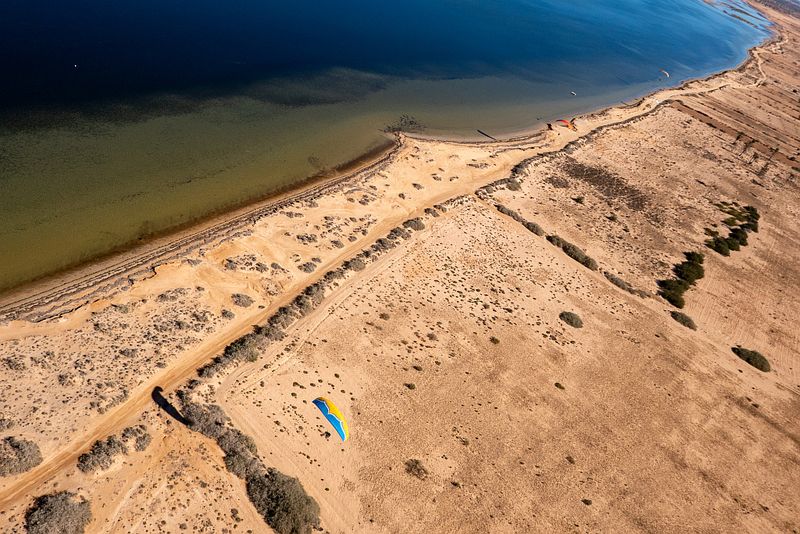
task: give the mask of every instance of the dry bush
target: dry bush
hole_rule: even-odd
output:
[[[517,191],[521,190],[521,185],[519,181],[517,179],[513,178],[509,178],[506,184],[507,189],[511,191]]]
[[[25,517],[26,521],[25,526],[29,534],[82,534],[92,517],[90,503],[83,497],[78,498],[74,493],[64,491],[38,497],[27,511]]]
[[[89,451],[80,455],[77,466],[82,472],[87,473],[108,469],[113,463],[116,456],[122,454],[127,454],[128,450],[124,442],[113,435],[103,440],[96,440]]]
[[[429,476],[429,471],[427,470],[419,459],[410,459],[405,462],[405,469],[407,473],[421,480],[425,480]]]
[[[501,204],[495,204],[496,209],[501,213],[510,217],[524,226],[529,231],[539,236],[543,236],[545,232],[537,223],[528,221],[518,213],[516,211],[512,210]]]
[[[257,510],[264,518],[268,525],[279,534],[310,534],[312,530],[318,528],[320,523],[319,517],[320,509],[316,501],[306,493],[298,479],[283,474],[274,469],[270,468],[265,473],[248,477],[247,482],[247,492],[250,499]]]
[[[28,471],[42,462],[42,457],[38,446],[32,441],[10,436],[0,441],[0,476],[7,476],[19,474]]]
[[[363,270],[366,266],[365,262],[360,258],[354,258],[349,260],[344,263],[344,267],[346,270],[359,271]]]
[[[548,235],[547,240],[552,244],[562,249],[566,255],[579,263],[592,270],[597,270],[598,266],[597,262],[586,254],[582,249],[556,235]]]
[[[676,310],[670,312],[671,317],[677,322],[684,326],[693,330],[697,330],[697,327],[693,320],[687,315],[683,313]]]
[[[760,352],[743,348],[739,346],[736,346],[731,349],[738,357],[754,367],[764,372],[769,372],[771,369],[769,362]]]
[[[134,449],[138,452],[145,450],[149,445],[151,443],[152,439],[145,426],[141,425],[125,428],[121,434],[122,438],[125,442],[134,441]]]
[[[646,291],[638,289],[634,287],[624,280],[610,272],[604,270],[603,275],[613,284],[623,290],[637,296],[641,298],[646,298],[651,295]]]
[[[401,227],[396,227],[391,230],[387,236],[388,239],[396,240],[399,239],[408,239],[412,236],[409,231]]]
[[[568,311],[564,311],[559,314],[559,318],[564,322],[570,326],[574,328],[583,328],[583,322],[581,318],[576,314]]]
[[[258,457],[256,444],[251,437],[230,426],[228,417],[218,405],[203,405],[189,401],[186,392],[180,392],[178,396],[182,400],[183,415],[188,422],[189,428],[215,440],[225,454],[224,460],[227,470],[246,481],[248,497],[270,527],[279,534],[308,534],[320,524],[319,516],[320,510],[316,501],[306,493],[300,482],[295,478],[287,476],[272,468],[267,469]]]
[[[191,429],[215,440],[222,436],[227,430],[228,417],[220,406],[216,405],[203,405],[196,403],[183,401],[182,404],[182,415],[187,421],[187,426]]]
[[[316,264],[312,262],[306,262],[298,267],[298,269],[302,271],[302,272],[309,273],[313,272],[316,268]]]
[[[419,218],[414,218],[404,222],[403,225],[404,228],[416,231],[422,231],[425,227],[423,221]]]
[[[249,295],[239,293],[231,294],[231,299],[234,305],[241,307],[248,307],[252,305],[254,301]]]

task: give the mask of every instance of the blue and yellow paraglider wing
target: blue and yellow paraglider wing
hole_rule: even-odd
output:
[[[336,431],[342,440],[342,441],[346,441],[349,436],[349,430],[347,422],[341,412],[335,404],[325,397],[320,397],[312,401],[319,409]]]

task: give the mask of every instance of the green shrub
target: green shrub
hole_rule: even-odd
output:
[[[757,221],[751,221],[753,222],[748,222],[741,225],[740,224],[740,228],[744,229],[746,231],[751,231],[757,233],[758,233],[759,227],[759,226]]]
[[[698,280],[704,278],[704,269],[702,265],[704,261],[703,254],[696,252],[685,252],[686,261],[676,265],[672,268],[674,273],[678,279],[677,281],[660,281],[659,285],[662,289],[663,295],[669,295],[673,298],[678,295],[682,295],[686,290]]]
[[[683,295],[690,286],[689,282],[679,279],[667,279],[665,280],[659,280],[657,283],[660,288],[658,294],[674,306],[678,308],[684,308],[685,302]]]
[[[704,270],[701,264],[685,261],[674,266],[673,271],[677,278],[686,282],[691,285],[697,282],[695,281],[704,278]]]
[[[687,261],[692,263],[699,264],[704,264],[704,254],[697,252],[691,251],[689,252],[685,252],[684,254]]]
[[[681,312],[673,310],[669,313],[673,319],[682,325],[693,330],[697,330],[697,327],[693,320],[687,315]]]
[[[730,250],[726,239],[719,236],[713,238],[706,241],[706,246],[710,248],[723,256],[730,256]]]
[[[731,349],[734,354],[752,366],[764,372],[769,372],[771,369],[769,362],[762,354],[756,351],[742,348],[739,345]]]
[[[722,222],[731,229],[727,238],[723,238],[715,232],[711,233],[707,229],[706,233],[713,236],[706,242],[706,246],[727,257],[731,251],[738,251],[743,246],[748,244],[747,232],[758,232],[758,223],[760,216],[756,208],[751,206],[746,206],[740,209],[737,203],[732,203],[724,202],[716,205],[719,209],[730,216]]]
[[[747,235],[746,231],[741,228],[735,228],[731,230],[728,240],[732,239],[738,242],[742,246],[746,246],[748,243]]]

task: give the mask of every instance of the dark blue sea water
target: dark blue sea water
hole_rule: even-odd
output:
[[[680,78],[739,62],[748,46],[764,36],[765,21],[744,5],[731,3],[715,8],[699,0],[462,0],[344,1],[297,0],[287,3],[264,0],[210,1],[145,0],[46,2],[31,0],[5,0],[0,7],[0,49],[3,81],[0,105],[4,108],[50,104],[64,106],[109,99],[122,99],[160,92],[183,92],[205,96],[234,92],[246,84],[274,77],[344,68],[403,77],[440,78],[513,74],[528,79],[599,87],[646,82],[658,77],[662,67]]]
[[[0,3],[0,258],[0,289],[93,256],[132,240],[263,194],[350,159],[381,142],[381,129],[404,114],[411,115],[435,134],[469,136],[478,128],[500,135],[529,128],[539,122],[636,97],[654,89],[735,66],[745,58],[747,49],[768,36],[768,21],[739,0],[406,0],[402,1],[324,0],[269,1],[77,0],[69,2],[6,0]]]

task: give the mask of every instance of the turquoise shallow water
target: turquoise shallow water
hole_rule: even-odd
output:
[[[633,98],[658,88],[731,67],[745,59],[747,49],[768,36],[768,22],[739,1],[709,3],[698,0],[607,0],[545,1],[410,0],[400,3],[349,1],[334,4],[303,0],[293,3],[247,0],[233,4],[207,0],[188,3],[169,1],[80,1],[54,7],[45,2],[12,0],[0,6],[0,59],[4,66],[0,98],[0,289],[87,259],[147,235],[260,196],[351,159],[386,141],[382,130],[403,115],[412,115],[431,134],[474,138],[478,128],[499,136],[545,121]]]

